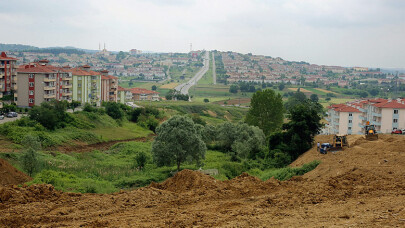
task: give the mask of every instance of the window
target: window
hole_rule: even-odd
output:
[[[353,116],[353,114],[351,113],[349,113],[349,116]]]
[[[398,119],[393,119],[393,123],[398,123]]]
[[[348,130],[351,130],[352,128],[353,127],[348,127]]]
[[[81,83],[78,83],[78,87],[81,87],[82,86]]]
[[[34,82],[29,82],[29,87],[34,87]]]
[[[399,110],[394,110],[394,114],[398,114]]]
[[[30,90],[29,93],[29,95],[34,95],[34,91],[32,90]]]
[[[34,99],[29,99],[29,103],[34,103]]]
[[[33,74],[29,74],[29,78],[33,79],[31,78],[33,78]]]
[[[349,123],[352,123],[352,120],[349,120]]]

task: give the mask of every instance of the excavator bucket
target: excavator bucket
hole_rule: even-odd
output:
[[[378,140],[378,135],[376,134],[369,134],[367,135],[366,136],[366,140],[371,140],[369,141]]]

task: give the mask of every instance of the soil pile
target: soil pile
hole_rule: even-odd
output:
[[[31,180],[31,178],[25,174],[21,172],[15,168],[6,161],[2,159],[0,159],[0,186],[9,185],[15,185],[22,184],[26,182]]]
[[[175,192],[179,193],[197,189],[200,190],[208,190],[218,188],[221,182],[208,175],[202,173],[186,169],[176,173],[174,177],[168,179],[162,183],[153,183],[149,186],[156,188]]]
[[[291,166],[297,166],[316,159],[322,162],[317,168],[301,177],[295,177],[288,181],[279,181],[272,179],[264,182],[245,173],[229,181],[218,181],[197,171],[185,170],[161,183],[154,183],[147,187],[131,191],[123,191],[113,194],[84,194],[64,193],[54,190],[52,186],[44,185],[17,187],[4,187],[0,189],[0,227],[31,226],[58,227],[62,226],[73,227],[211,227],[340,227],[379,227],[383,226],[396,227],[405,227],[405,137],[401,135],[381,135],[377,141],[367,141],[358,136],[348,136],[351,147],[339,152],[322,155],[313,148],[299,158]],[[331,141],[331,136],[321,136],[316,139],[323,142]]]

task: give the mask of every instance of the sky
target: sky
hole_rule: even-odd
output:
[[[191,42],[193,50],[208,50],[231,51],[276,57],[294,61],[305,61],[310,63],[327,65],[395,68],[405,68],[405,1],[399,0],[185,0],[30,0],[0,0],[0,43],[33,45],[38,47],[71,46],[87,49],[97,49],[105,43],[108,50],[125,51],[132,49],[159,52],[189,52]]]

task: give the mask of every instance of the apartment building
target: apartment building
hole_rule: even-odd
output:
[[[90,70],[91,66],[85,65],[80,67],[76,68],[69,69],[68,71],[72,73],[73,79],[73,100],[78,101],[82,103],[90,103],[97,106],[101,106],[101,73]]]
[[[364,128],[367,123],[368,122],[376,127],[377,132],[382,133],[389,133],[394,129],[405,129],[405,99],[393,99],[395,100],[378,98],[376,99],[371,99],[349,102],[345,104],[331,105],[328,109],[328,117],[325,119],[328,121],[327,132],[331,134],[364,134]]]
[[[124,88],[120,86],[118,86],[118,89],[117,102],[124,104],[127,102],[133,101],[132,100],[133,96],[131,91],[128,89]]]
[[[1,97],[2,99],[3,95],[8,95],[17,90],[17,67],[16,63],[18,59],[14,58],[8,57],[5,52],[1,52],[0,57],[0,99]],[[0,108],[2,108],[4,103],[0,102],[0,103]],[[14,97],[16,97],[16,93],[14,93]]]
[[[351,107],[345,104],[340,104],[336,105],[331,105],[328,109],[328,117],[324,118],[328,121],[327,128],[329,134],[359,134],[362,130],[358,124],[360,120],[361,111],[353,107]]]
[[[135,101],[159,101],[160,99],[159,94],[158,92],[145,89],[141,88],[132,88],[130,89],[129,89],[132,94],[132,100]]]
[[[41,61],[22,66],[17,69],[18,74],[17,85],[18,90],[17,95],[19,96],[15,96],[17,106],[22,107],[31,107],[35,105],[39,105],[44,102],[55,100],[72,102],[72,74],[64,69],[62,68],[56,67],[49,65],[47,60],[41,60]]]
[[[104,101],[108,101],[117,102],[118,90],[118,78],[110,75],[108,75],[108,71],[107,70],[103,70],[102,72],[101,70],[101,100]]]

